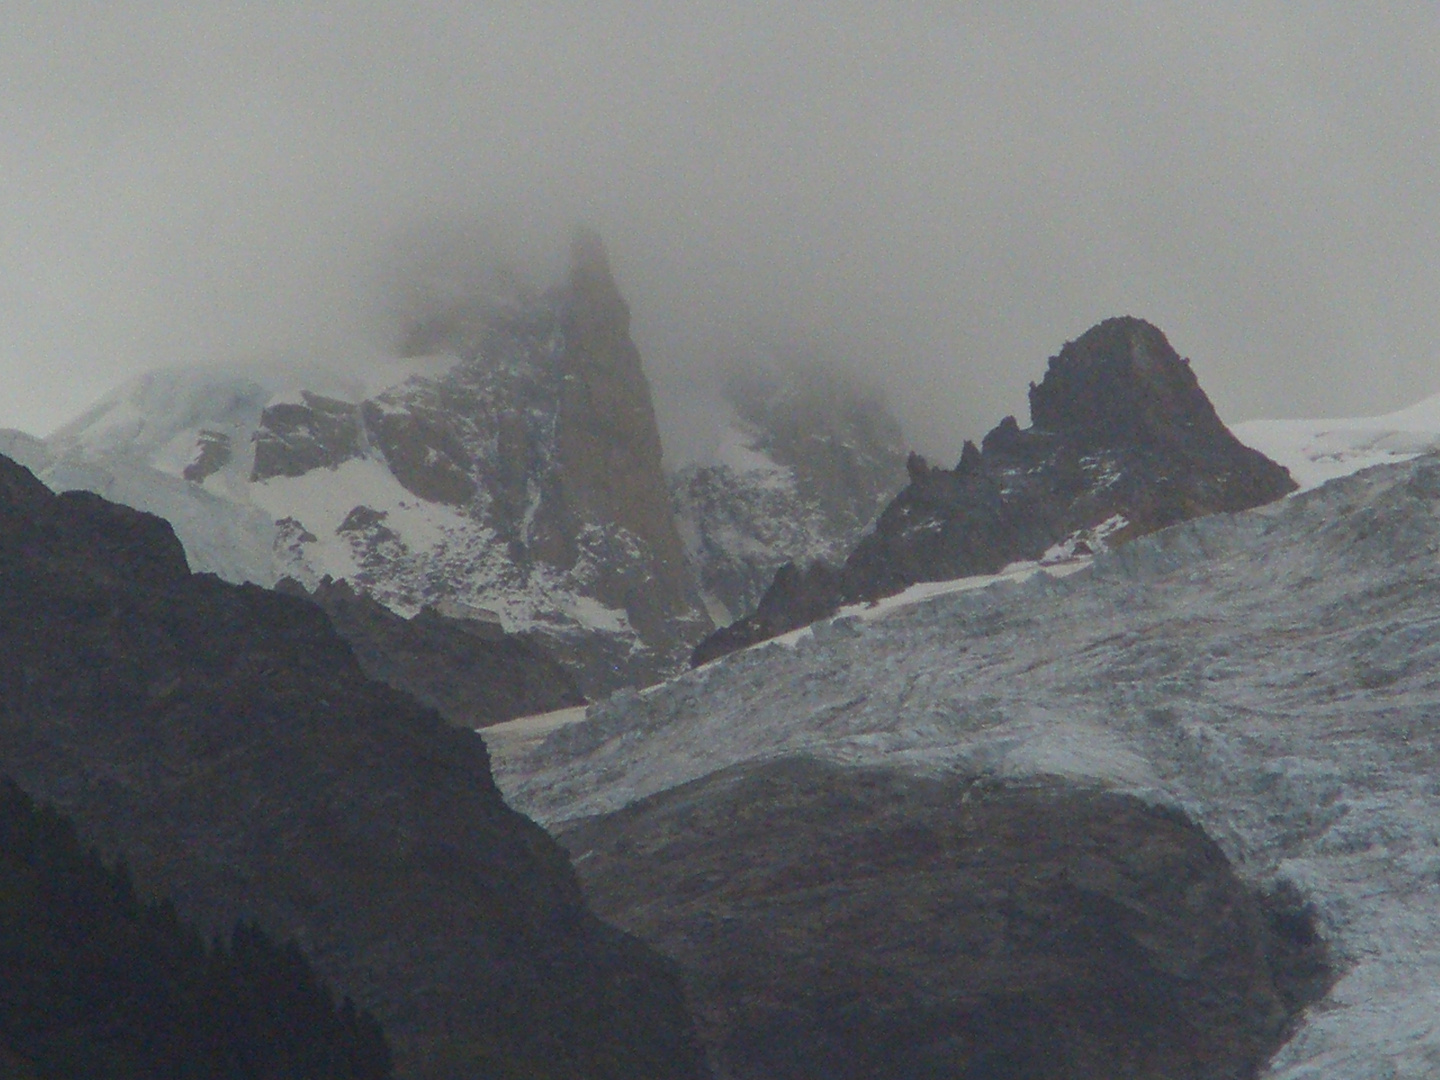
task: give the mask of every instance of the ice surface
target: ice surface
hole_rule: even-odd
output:
[[[1236,425],[1233,433],[1243,442],[1288,468],[1303,490],[1372,466],[1405,461],[1440,445],[1440,395],[1435,395],[1403,410],[1377,417],[1303,420],[1257,420]]]
[[[1186,811],[1220,843],[1243,876],[1260,884],[1287,878],[1312,902],[1345,974],[1268,1068],[1271,1080],[1440,1077],[1440,457],[1424,456],[1348,477],[1248,514],[1199,519],[1103,554],[1066,577],[1024,566],[979,586],[914,596],[879,613],[851,612],[810,629],[787,646],[771,643],[737,653],[641,694],[621,694],[496,761],[497,778],[514,806],[549,823],[609,810],[731,765],[802,751],[840,762],[883,763],[924,773],[956,771],[1004,776],[1058,774],[1096,782]]]
[[[550,734],[559,728],[583,721],[587,710],[584,705],[545,713],[526,716],[476,730],[485,741],[493,761],[505,759],[527,751]]]

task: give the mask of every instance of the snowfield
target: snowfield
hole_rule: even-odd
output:
[[[1424,456],[1358,473],[1250,513],[1198,520],[1131,543],[1061,577],[1043,568],[1020,568],[981,587],[939,587],[876,611],[847,611],[792,638],[734,654],[643,693],[623,693],[591,707],[583,720],[532,731],[495,759],[497,777],[512,805],[550,824],[609,810],[731,765],[802,752],[843,763],[884,764],[914,771],[1013,776],[1053,774],[1096,783],[1184,810],[1219,842],[1242,875],[1259,883],[1288,878],[1313,904],[1344,974],[1265,1073],[1273,1080],[1362,1080],[1440,1077],[1440,457]]]
[[[343,366],[283,363],[159,369],[125,383],[44,441],[0,431],[0,452],[10,452],[54,490],[84,489],[168,519],[184,547],[192,570],[269,587],[288,574],[312,588],[322,576],[346,579],[406,618],[437,599],[487,609],[510,630],[551,629],[609,633],[630,641],[634,634],[625,612],[605,606],[584,592],[585,559],[568,575],[542,565],[521,582],[490,527],[462,509],[417,497],[403,486],[374,449],[329,468],[253,481],[254,433],[266,406],[303,400],[301,389],[353,404],[366,401],[394,412],[407,395],[450,373],[460,361],[450,355],[394,360],[357,361]],[[184,479],[184,469],[194,461],[203,431],[229,439],[230,460],[198,484]],[[376,567],[361,530],[344,527],[354,509],[364,506],[386,535],[388,561]]]
[[[1407,460],[1440,446],[1440,395],[1435,395],[1397,412],[1376,417],[1302,420],[1255,420],[1237,425],[1232,429],[1237,438],[1288,468],[1303,490],[1371,466]]]

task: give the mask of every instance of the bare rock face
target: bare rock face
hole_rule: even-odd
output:
[[[674,666],[710,625],[691,577],[667,498],[658,431],[646,378],[629,332],[629,308],[617,288],[599,237],[581,232],[574,245],[571,271],[564,285],[528,306],[489,310],[459,320],[453,312],[415,336],[455,351],[463,361],[440,379],[410,384],[366,402],[362,410],[367,428],[403,487],[422,498],[456,505],[490,531],[485,551],[476,551],[467,576],[493,577],[494,586],[453,597],[508,613],[528,604],[525,625],[571,669],[586,694],[594,695],[627,683],[651,681]],[[386,600],[383,587],[362,572],[357,584]],[[465,580],[465,568],[455,565],[449,581]],[[438,599],[433,589],[418,598]]]
[[[494,785],[483,742],[402,693],[368,679],[321,609],[306,600],[189,571],[182,548],[165,521],[86,493],[53,494],[28,471],[0,457],[0,761],[17,784],[60,807],[107,859],[123,851],[140,890],[173,895],[181,915],[211,934],[250,918],[279,938],[294,937],[326,980],[380,1017],[396,1051],[397,1076],[441,1080],[479,1076],[702,1080],[704,1074],[673,970],[650,950],[591,915],[563,851],[537,826],[505,805]]]
[[[796,606],[794,581],[778,579],[755,614],[718,632],[695,649],[696,664],[813,620],[815,610],[894,594],[915,583],[997,572],[1012,561],[1061,558],[1106,547],[1202,515],[1247,509],[1279,498],[1297,487],[1285,469],[1235,439],[1222,424],[1191,370],[1156,327],[1127,316],[1102,322],[1052,357],[1044,380],[1030,389],[1033,426],[1024,430],[1008,416],[976,446],[968,442],[954,470],[933,467],[913,453],[908,464],[909,482],[847,558],[828,599],[810,588]]]
[[[576,239],[569,288],[557,312],[566,347],[560,368],[556,476],[557,520],[575,522],[562,538],[579,537],[589,523],[604,522],[611,532],[607,546],[632,537],[645,543],[649,555],[643,576],[620,574],[607,588],[611,605],[623,608],[642,638],[658,640],[675,633],[672,624],[678,612],[696,621],[704,617],[694,610],[696,596],[671,510],[661,461],[662,450],[649,389],[636,348],[629,334],[630,311],[613,279],[600,238],[584,232]],[[581,545],[572,544],[561,557],[562,562],[581,558]]]
[[[221,470],[232,460],[233,452],[229,436],[223,432],[200,430],[197,451],[194,461],[184,468],[182,474],[185,480],[198,484],[203,483],[206,478]]]
[[[597,911],[677,960],[714,1070],[720,1080],[877,1080],[963,1077],[1038,1080],[1223,1080],[1252,1076],[1284,1039],[1303,1006],[1322,995],[1330,980],[1324,945],[1293,893],[1261,894],[1242,885],[1215,844],[1185,818],[1115,794],[1048,781],[998,783],[971,778],[925,779],[877,768],[849,769],[799,757],[725,770],[601,817],[572,823],[562,834]]]
[[[298,477],[318,468],[335,468],[343,462],[361,454],[363,439],[358,411],[353,404],[304,391],[301,403],[278,403],[265,408],[251,440],[255,445],[254,463],[251,472],[251,481],[260,481],[279,476]],[[198,463],[204,462],[206,449],[216,442],[215,433],[201,432]],[[217,470],[211,467],[197,476],[187,474],[186,478],[199,482]]]
[[[1031,421],[1037,430],[1066,433],[1078,444],[1100,448],[1126,444],[1168,446],[1197,457],[1232,456],[1243,462],[1249,455],[1236,455],[1231,437],[1195,378],[1188,361],[1178,356],[1158,328],[1140,319],[1125,317],[1106,320],[1063,347],[1059,355],[1051,358],[1044,380],[1030,388]]]
[[[282,579],[276,590],[307,598],[323,609],[342,638],[349,643],[362,669],[370,677],[414,696],[458,727],[474,729],[522,716],[584,705],[585,701],[568,672],[538,644],[505,632],[498,623],[474,613],[447,615],[430,606],[407,620],[342,581],[322,580],[312,593],[292,579]]]
[[[760,641],[764,641],[825,618],[834,613],[843,602],[845,581],[843,571],[820,560],[803,569],[793,562],[782,565],[774,574],[770,584],[753,612],[744,618],[717,630],[697,645],[692,655],[692,665],[697,666]]]

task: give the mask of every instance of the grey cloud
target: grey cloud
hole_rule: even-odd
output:
[[[332,356],[382,352],[394,341],[395,286],[427,258],[498,245],[539,274],[554,270],[572,224],[586,220],[605,234],[661,404],[672,454],[684,455],[710,407],[715,365],[757,333],[810,341],[883,380],[919,448],[944,460],[1007,411],[1024,415],[1024,388],[1061,344],[1108,314],[1135,313],[1159,323],[1196,368],[1226,418],[1380,411],[1437,390],[1436,147],[1440,25],[1422,5],[858,3],[697,5],[650,2],[213,5],[172,0],[149,5],[10,4],[0,46],[0,368],[7,378],[0,423],[44,431],[124,376],[154,364],[260,355]]]

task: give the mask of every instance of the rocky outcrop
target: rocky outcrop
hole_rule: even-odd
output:
[[[745,618],[718,629],[698,645],[692,655],[692,664],[697,666],[760,641],[768,640],[831,615],[843,601],[845,583],[843,571],[818,560],[803,569],[792,562],[782,565],[776,572],[755,610]]]
[[[368,676],[407,693],[431,707],[456,726],[473,729],[522,716],[584,705],[586,701],[565,669],[539,645],[505,632],[500,624],[479,611],[449,616],[430,606],[407,620],[367,596],[356,592],[347,582],[323,579],[312,592],[293,579],[282,579],[276,590],[307,598],[323,609]]]
[[[209,934],[244,918],[283,938],[294,937],[326,980],[378,1015],[395,1046],[398,1076],[439,1080],[470,1076],[703,1077],[678,986],[668,963],[591,915],[562,850],[534,823],[507,808],[492,782],[483,742],[402,694],[367,678],[320,608],[302,599],[189,572],[181,546],[165,522],[83,492],[56,496],[21,466],[0,458],[0,761],[19,785],[62,809],[107,859],[122,851],[142,893],[170,893],[182,914]]]
[[[1302,1008],[1322,995],[1331,981],[1324,946],[1293,890],[1268,895],[1242,885],[1215,844],[1184,817],[1126,797],[1049,780],[1004,783],[970,777],[927,779],[878,768],[854,769],[792,758],[730,768],[603,816],[573,823],[562,833],[597,911],[677,960],[716,1074],[725,1080],[886,1080],[896,1077],[1023,1077],[1027,1080],[1108,1080],[1112,1077],[1220,1080],[1253,1075],[1287,1035]]]
[[[366,429],[403,488],[426,501],[455,504],[488,530],[483,544],[461,565],[451,556],[443,560],[453,595],[444,596],[432,586],[411,590],[417,600],[454,599],[496,609],[513,625],[537,635],[572,671],[586,694],[594,695],[627,683],[651,681],[683,659],[691,643],[709,628],[669,506],[650,391],[629,329],[629,310],[615,283],[600,238],[582,231],[575,242],[566,283],[525,307],[478,307],[467,319],[450,310],[431,327],[412,334],[456,352],[462,361],[440,378],[411,383],[371,399],[362,408]],[[407,559],[386,558],[384,573],[357,573],[356,584],[388,603],[393,593],[383,580]],[[467,590],[458,583],[479,578],[488,588]]]
[[[234,458],[230,438],[226,433],[202,429],[198,436],[197,452],[194,460],[182,470],[182,475],[185,480],[201,485],[207,477],[223,469]]]
[[[269,405],[263,411],[251,440],[255,445],[251,481],[263,481],[277,476],[297,477],[319,468],[335,468],[345,461],[360,455],[365,444],[357,408],[352,404],[304,391],[301,403],[285,402]],[[197,464],[204,461],[206,448],[214,442],[215,433],[201,431]]]
[[[736,416],[724,432],[713,462],[687,466],[672,478],[672,501],[687,553],[713,616],[724,624],[756,606],[779,567],[787,563],[840,562],[904,482],[904,445],[899,426],[880,394],[841,372],[813,364],[741,369],[728,382],[726,397]]]
[[[808,589],[801,604],[793,603],[794,581],[778,579],[756,613],[703,641],[692,657],[698,663],[813,620],[816,609],[832,612],[842,604],[892,595],[915,583],[997,572],[1015,560],[1059,559],[1113,545],[1200,515],[1243,510],[1275,500],[1296,488],[1286,470],[1235,439],[1221,422],[1190,368],[1152,324],[1129,317],[1106,320],[1051,357],[1044,380],[1030,389],[1033,426],[1024,430],[1008,416],[977,447],[968,442],[955,469],[935,468],[913,453],[908,464],[909,482],[847,558],[828,598]]]
[[[641,575],[622,572],[602,589],[606,603],[623,609],[642,638],[659,641],[674,635],[677,614],[691,620],[690,631],[704,615],[693,608],[696,598],[670,508],[661,462],[662,450],[649,389],[636,348],[629,334],[630,312],[614,281],[599,236],[583,232],[576,241],[569,286],[558,308],[560,330],[566,344],[559,372],[558,446],[554,464],[558,522],[573,521],[575,525],[540,546],[561,547],[557,565],[573,565],[584,553],[578,540],[587,525],[600,522],[611,535],[605,546],[633,538],[645,544],[649,557]],[[600,575],[610,577],[602,562],[595,564]]]

